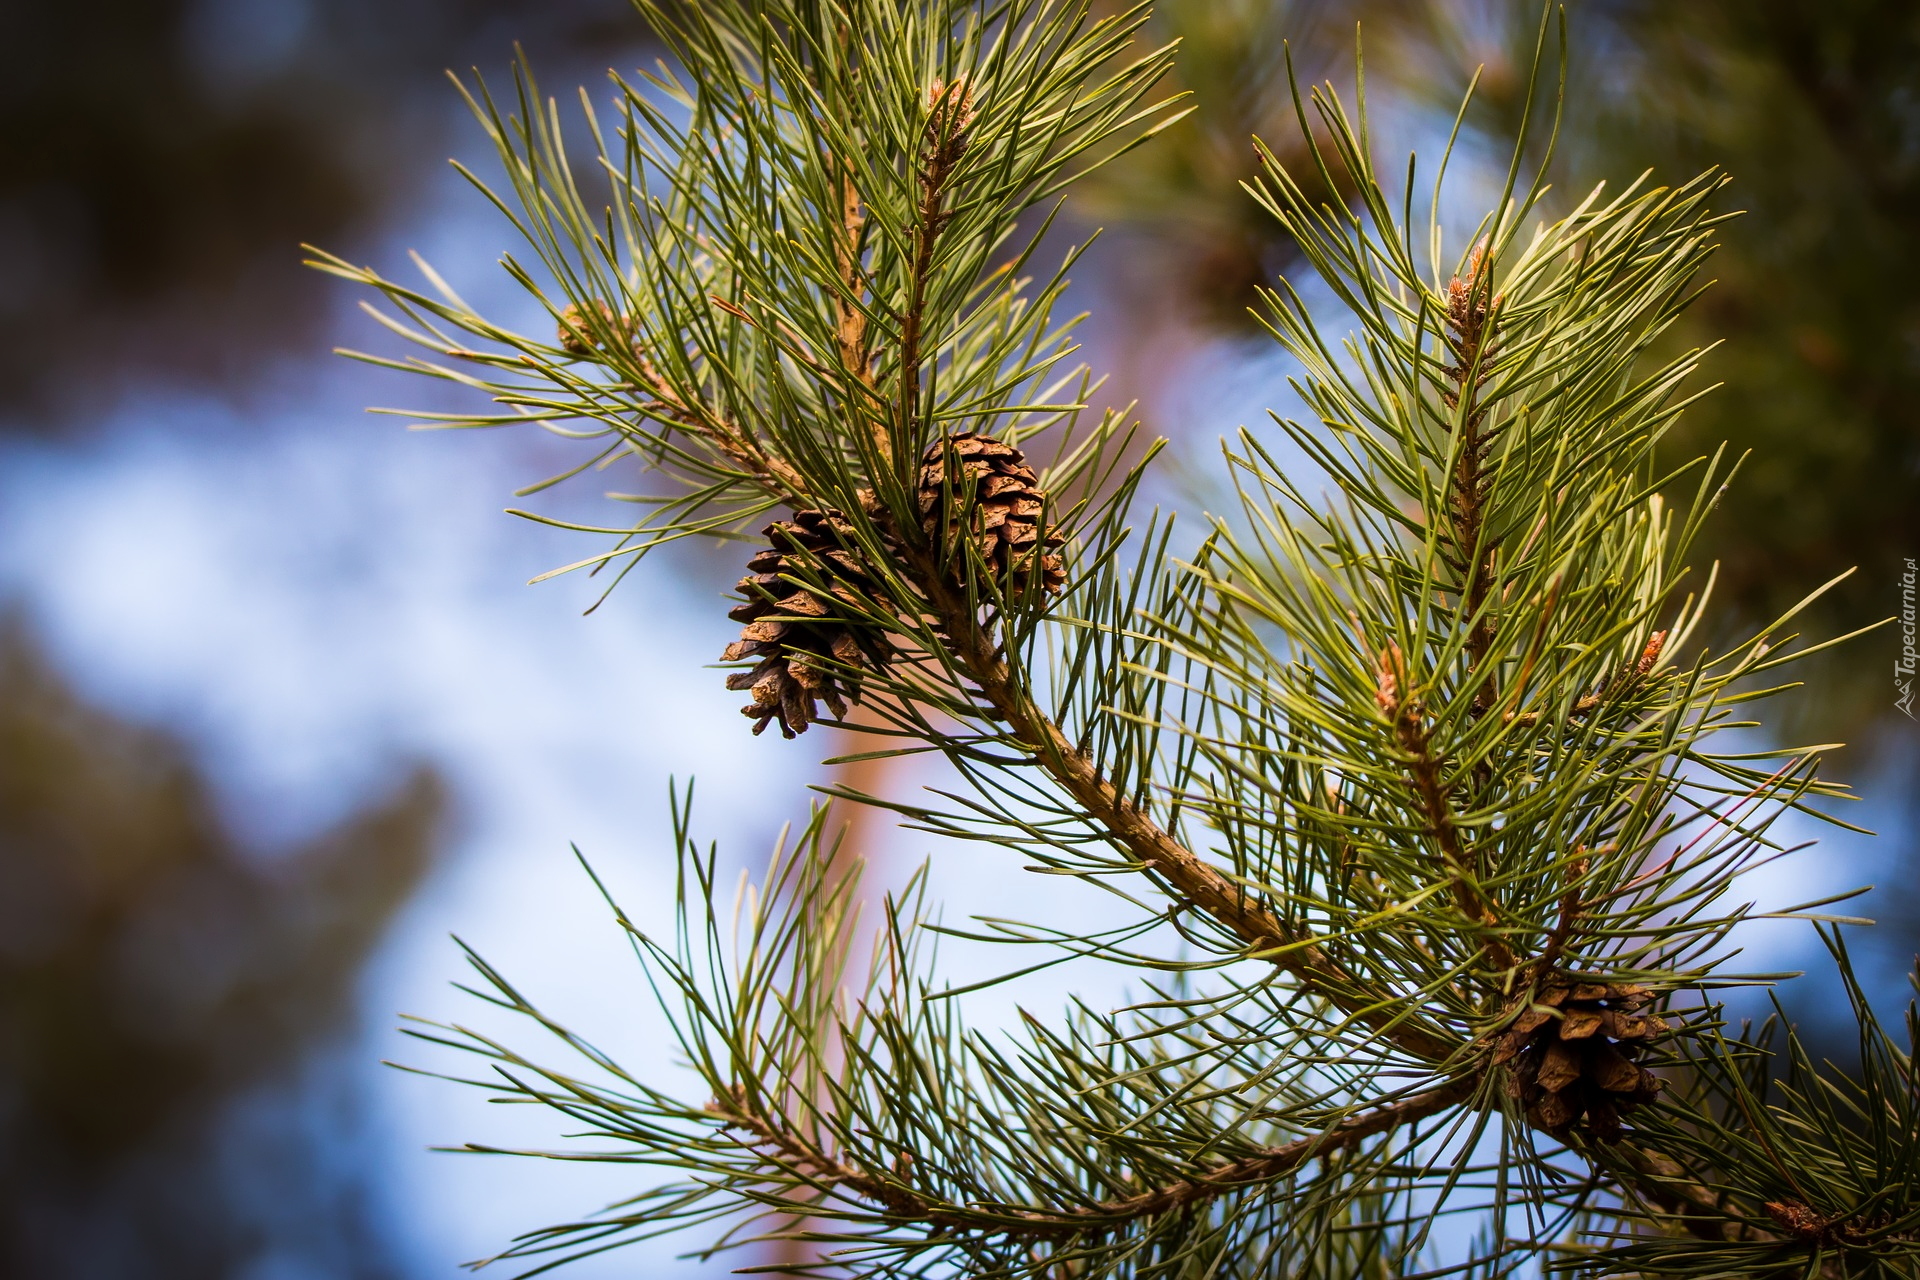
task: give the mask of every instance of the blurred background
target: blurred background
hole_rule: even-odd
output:
[[[10,72],[0,83],[0,1191],[0,1277],[442,1277],[527,1230],[588,1211],[635,1188],[618,1169],[430,1153],[433,1144],[549,1145],[555,1124],[378,1062],[460,1068],[394,1032],[396,1013],[468,1020],[455,932],[607,1050],[671,1069],[630,957],[572,854],[575,844],[642,923],[667,919],[667,778],[699,775],[696,827],[740,867],[759,863],[837,744],[752,739],[713,673],[736,556],[695,547],[652,562],[589,618],[590,583],[525,581],[583,553],[572,536],[501,515],[512,491],[566,454],[536,437],[409,434],[365,405],[430,406],[430,389],[328,354],[383,341],[345,289],[298,266],[303,240],[398,273],[412,248],[504,320],[531,314],[496,264],[509,231],[442,161],[487,159],[442,71],[473,66],[499,81],[518,41],[556,93],[652,58],[623,0],[106,0],[86,6],[0,1]],[[1575,0],[1570,108],[1553,166],[1565,190],[1723,165],[1735,176],[1717,283],[1670,342],[1722,341],[1708,372],[1727,384],[1685,418],[1676,459],[1725,441],[1756,456],[1708,529],[1728,631],[1764,624],[1824,580],[1859,566],[1802,624],[1810,635],[1849,630],[1896,612],[1903,561],[1920,549],[1920,8],[1901,0]],[[1460,200],[1480,201],[1522,104],[1538,10],[1509,0],[1166,0],[1155,28],[1184,42],[1180,74],[1199,111],[1076,196],[1074,237],[1107,228],[1079,275],[1090,361],[1175,449],[1164,496],[1194,509],[1215,503],[1213,442],[1288,402],[1286,361],[1245,314],[1258,285],[1294,267],[1290,247],[1238,187],[1255,172],[1250,133],[1297,156],[1281,42],[1303,77],[1350,83],[1354,22],[1365,22],[1369,84],[1383,153],[1437,150],[1468,77],[1484,68],[1462,148]],[[1896,1001],[1920,938],[1912,839],[1920,809],[1920,727],[1894,709],[1892,632],[1880,630],[1805,674],[1818,688],[1768,733],[1848,745],[1834,765],[1868,797],[1845,813],[1878,839],[1801,824],[1825,851],[1769,873],[1753,890],[1775,900],[1873,883],[1861,956],[1873,989]],[[650,1245],[581,1265],[581,1276],[720,1272]],[[855,841],[891,878],[931,846],[869,819]],[[1769,927],[1748,936],[1762,967],[1817,963],[1803,928]],[[991,878],[942,873],[951,918],[993,907]],[[1812,978],[1789,1002],[1813,1026],[1826,1007]],[[860,783],[902,795],[923,780],[897,770]],[[543,509],[593,513],[598,496],[583,489]]]

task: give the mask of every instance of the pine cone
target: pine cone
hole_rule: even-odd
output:
[[[1615,1141],[1623,1134],[1619,1117],[1655,1099],[1663,1083],[1635,1060],[1645,1044],[1669,1028],[1659,1016],[1638,1012],[1655,998],[1647,988],[1633,985],[1578,983],[1562,979],[1545,989],[1500,1038],[1492,1062],[1508,1067],[1508,1095],[1523,1101],[1528,1120],[1558,1138],[1565,1139],[1584,1118],[1584,1132],[1602,1141]]]
[[[924,535],[950,557],[957,553],[962,520],[985,562],[1004,579],[1010,573],[1017,589],[1037,579],[1046,592],[1060,591],[1066,579],[1064,560],[1057,550],[1065,541],[1041,523],[1047,497],[1018,447],[971,431],[948,436],[929,449],[920,468],[918,502]],[[945,504],[948,492],[953,496],[951,509]]]
[[[836,617],[831,597],[851,599],[853,591],[870,592],[873,584],[857,556],[847,549],[845,516],[834,510],[802,509],[789,521],[777,521],[762,530],[772,544],[755,554],[737,588],[748,599],[728,612],[731,619],[745,624],[741,639],[729,645],[721,659],[728,662],[760,658],[753,670],[734,672],[726,680],[727,689],[751,690],[752,700],[741,712],[754,720],[756,736],[775,718],[789,740],[818,718],[818,703],[823,700],[835,718],[844,718],[849,703],[857,703],[862,689],[852,669],[879,669],[892,652],[883,634]],[[795,585],[793,579],[825,579],[824,592]]]

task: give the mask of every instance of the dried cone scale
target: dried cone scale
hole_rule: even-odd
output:
[[[1522,1102],[1529,1121],[1563,1140],[1578,1127],[1602,1142],[1621,1137],[1620,1117],[1657,1097],[1663,1082],[1635,1061],[1644,1046],[1668,1028],[1660,1017],[1642,1011],[1654,998],[1643,986],[1560,981],[1547,987],[1500,1038],[1493,1061],[1508,1068],[1507,1093]]]
[[[858,627],[836,616],[831,597],[867,592],[872,585],[858,558],[846,549],[844,517],[832,510],[804,509],[763,529],[771,544],[748,561],[748,574],[737,585],[748,600],[729,611],[730,619],[746,624],[740,637],[721,656],[726,663],[758,658],[755,668],[728,676],[727,688],[751,691],[752,700],[741,713],[755,720],[755,735],[777,719],[786,738],[794,738],[818,718],[818,704],[823,701],[836,719],[861,697],[857,670],[879,668],[890,654],[885,637],[871,628]],[[826,596],[795,584],[793,578],[825,578]]]
[[[1060,591],[1065,581],[1064,559],[1058,551],[1064,540],[1042,524],[1047,497],[1018,447],[971,431],[948,436],[935,444],[924,456],[918,479],[918,503],[924,535],[950,557],[957,555],[960,537],[969,536],[986,564],[1004,581],[1011,579],[1016,592],[1037,581],[1046,592]]]

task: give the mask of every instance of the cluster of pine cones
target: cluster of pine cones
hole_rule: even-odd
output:
[[[777,719],[785,737],[793,738],[818,719],[821,702],[838,719],[861,697],[860,673],[879,669],[893,656],[884,631],[845,617],[856,597],[873,598],[874,581],[853,544],[845,515],[837,510],[808,508],[762,529],[770,544],[756,553],[736,587],[747,599],[728,613],[744,625],[741,638],[728,646],[721,661],[758,660],[753,669],[730,674],[726,687],[752,693],[743,714],[754,720],[755,735]],[[1015,598],[1032,591],[1059,592],[1066,580],[1061,537],[1043,525],[1046,496],[1020,448],[977,432],[958,432],[939,440],[923,457],[917,478],[917,503],[922,535],[954,566],[967,540]],[[595,328],[622,332],[626,322],[607,302],[567,306],[557,322],[557,342],[567,353],[584,358],[596,352]],[[932,101],[937,111],[958,112],[946,142],[963,141],[971,110],[963,86],[953,92],[937,86]]]
[[[726,687],[750,692],[752,701],[742,709],[758,734],[777,719],[785,737],[793,738],[818,719],[821,702],[838,719],[861,697],[860,673],[879,669],[892,657],[892,647],[882,630],[847,617],[857,598],[873,599],[875,582],[854,546],[845,514],[831,509],[802,509],[762,530],[770,544],[755,554],[737,588],[747,599],[728,614],[745,625],[741,638],[727,647],[721,661],[758,660],[754,668],[729,675]],[[1045,592],[1058,591],[1066,581],[1061,538],[1042,525],[1046,496],[1018,447],[968,431],[944,438],[926,453],[917,478],[921,532],[951,560],[968,537],[984,562],[1018,592],[1036,581]]]
[[[1669,1028],[1662,1018],[1642,1011],[1655,997],[1641,985],[1559,982],[1542,991],[1498,1041],[1492,1062],[1508,1067],[1507,1093],[1523,1103],[1528,1121],[1564,1140],[1578,1127],[1600,1141],[1615,1141],[1622,1135],[1620,1117],[1656,1098],[1663,1082],[1635,1061],[1644,1045]]]

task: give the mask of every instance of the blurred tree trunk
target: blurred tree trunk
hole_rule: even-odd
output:
[[[376,1277],[393,1274],[352,1179],[324,1171],[332,1154],[299,1113],[324,1101],[326,1054],[350,1027],[357,977],[393,917],[434,861],[445,803],[443,785],[426,769],[411,770],[389,794],[302,848],[268,857],[242,847],[226,829],[185,746],[171,735],[127,723],[75,698],[14,619],[0,634],[0,1275],[43,1279],[241,1276],[275,1253],[291,1254],[331,1275]]]

